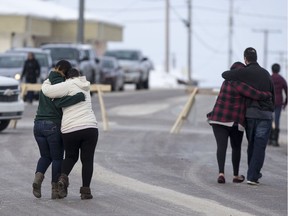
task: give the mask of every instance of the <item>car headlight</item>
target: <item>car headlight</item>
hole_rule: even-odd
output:
[[[18,73],[17,74],[16,73],[14,77],[16,80],[20,80],[21,79],[21,75]]]

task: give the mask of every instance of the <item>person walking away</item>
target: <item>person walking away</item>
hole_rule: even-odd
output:
[[[41,196],[41,185],[43,181],[46,171],[52,162],[52,180],[51,178],[52,189],[51,198],[54,199],[58,198],[57,184],[61,171],[61,166],[63,158],[64,151],[60,129],[61,122],[62,116],[62,109],[56,107],[56,105],[66,107],[82,101],[86,99],[83,93],[79,93],[73,96],[67,96],[57,100],[53,100],[45,96],[41,90],[39,96],[39,103],[37,111],[34,122],[34,126],[33,131],[35,139],[39,148],[40,156],[38,160],[36,168],[35,177],[32,185],[33,189],[33,195],[38,198],[42,197]],[[55,76],[54,82],[53,84],[65,81],[64,75],[71,67],[70,63],[64,60],[60,60],[56,65],[53,71],[50,72],[50,74]]]
[[[29,52],[24,64],[21,76],[21,80],[23,80],[25,77],[25,82],[28,83],[37,83],[37,79],[39,78],[40,74],[40,65],[36,58],[35,59],[34,53],[30,52]],[[32,91],[28,91],[26,97],[29,103],[32,103],[34,98],[34,92]]]
[[[251,99],[247,99],[246,118],[246,135],[248,142],[247,156],[248,156],[247,184],[252,185],[259,185],[259,180],[262,176],[261,170],[263,166],[265,158],[265,152],[267,144],[269,139],[271,128],[272,118],[272,114],[274,110],[274,99],[275,101],[274,86],[272,80],[268,71],[261,67],[257,62],[257,53],[255,49],[251,47],[249,47],[244,50],[244,59],[246,67],[228,71],[222,72],[222,77],[226,80],[243,82],[253,87],[258,90],[271,92],[272,96],[271,100],[259,101]]]
[[[263,92],[256,90],[244,83],[236,81],[223,81],[220,91],[215,104],[213,110],[207,114],[208,123],[212,126],[213,132],[216,140],[217,146],[217,153],[216,153],[218,165],[219,173],[217,181],[218,183],[223,184],[226,182],[225,178],[224,171],[228,141],[228,137],[230,140],[232,151],[233,179],[232,183],[242,183],[245,179],[244,175],[239,175],[239,168],[241,156],[241,146],[242,142],[245,123],[246,97],[248,97],[256,100],[267,99],[272,96],[270,92]],[[234,62],[230,69],[232,70],[238,68],[245,67],[244,63],[238,62]]]
[[[281,69],[279,64],[276,63],[272,65],[271,70],[272,68],[272,73],[271,77],[274,85],[275,91],[275,108],[273,116],[273,121],[272,128],[268,144],[274,146],[279,146],[279,141],[278,141],[280,130],[280,121],[281,111],[285,109],[287,105],[287,83],[285,79],[279,74],[280,70]],[[285,100],[283,97],[283,92],[285,95]]]
[[[68,192],[67,189],[69,185],[69,179],[68,177],[71,171],[78,160],[80,150],[80,157],[82,164],[82,185],[80,188],[81,199],[91,199],[94,197],[91,193],[90,185],[93,173],[94,157],[96,147],[98,139],[98,127],[96,118],[92,108],[90,89],[90,82],[87,81],[85,76],[80,76],[80,72],[76,69],[73,68],[67,72],[67,81],[54,85],[49,84],[54,80],[49,76],[50,83],[48,80],[43,83],[42,90],[45,95],[51,98],[58,98],[69,95],[72,95],[79,91],[83,92],[86,100],[72,106],[63,108],[63,115],[61,129],[65,153],[65,157],[62,164],[61,175],[58,182],[59,195],[60,199],[66,197]]]

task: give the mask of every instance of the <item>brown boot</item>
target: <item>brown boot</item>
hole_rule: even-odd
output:
[[[66,197],[68,193],[68,190],[67,189],[69,185],[69,179],[67,175],[65,174],[61,174],[60,178],[59,176],[58,185],[58,195],[60,199]]]
[[[38,171],[35,175],[35,177],[32,185],[33,189],[33,194],[36,198],[40,198],[41,196],[41,185],[42,183],[44,178],[44,174],[39,172]]]
[[[91,193],[91,191],[89,187],[80,187],[81,199],[83,200],[88,199],[92,199],[93,197]]]
[[[58,197],[58,184],[55,182],[50,183],[52,184],[52,188],[51,199],[57,199]]]

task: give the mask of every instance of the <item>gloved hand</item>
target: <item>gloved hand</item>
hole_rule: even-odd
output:
[[[85,94],[81,92],[79,92],[75,94],[80,98],[81,101],[85,101]]]

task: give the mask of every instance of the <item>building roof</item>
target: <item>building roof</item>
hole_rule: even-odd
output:
[[[55,3],[55,2],[35,0],[0,0],[0,15],[15,15],[30,16],[49,19],[56,20],[73,20],[78,19],[78,10],[66,7]],[[102,18],[90,12],[85,12],[83,17],[87,20],[91,20],[104,22],[122,26],[121,24],[103,17]]]

